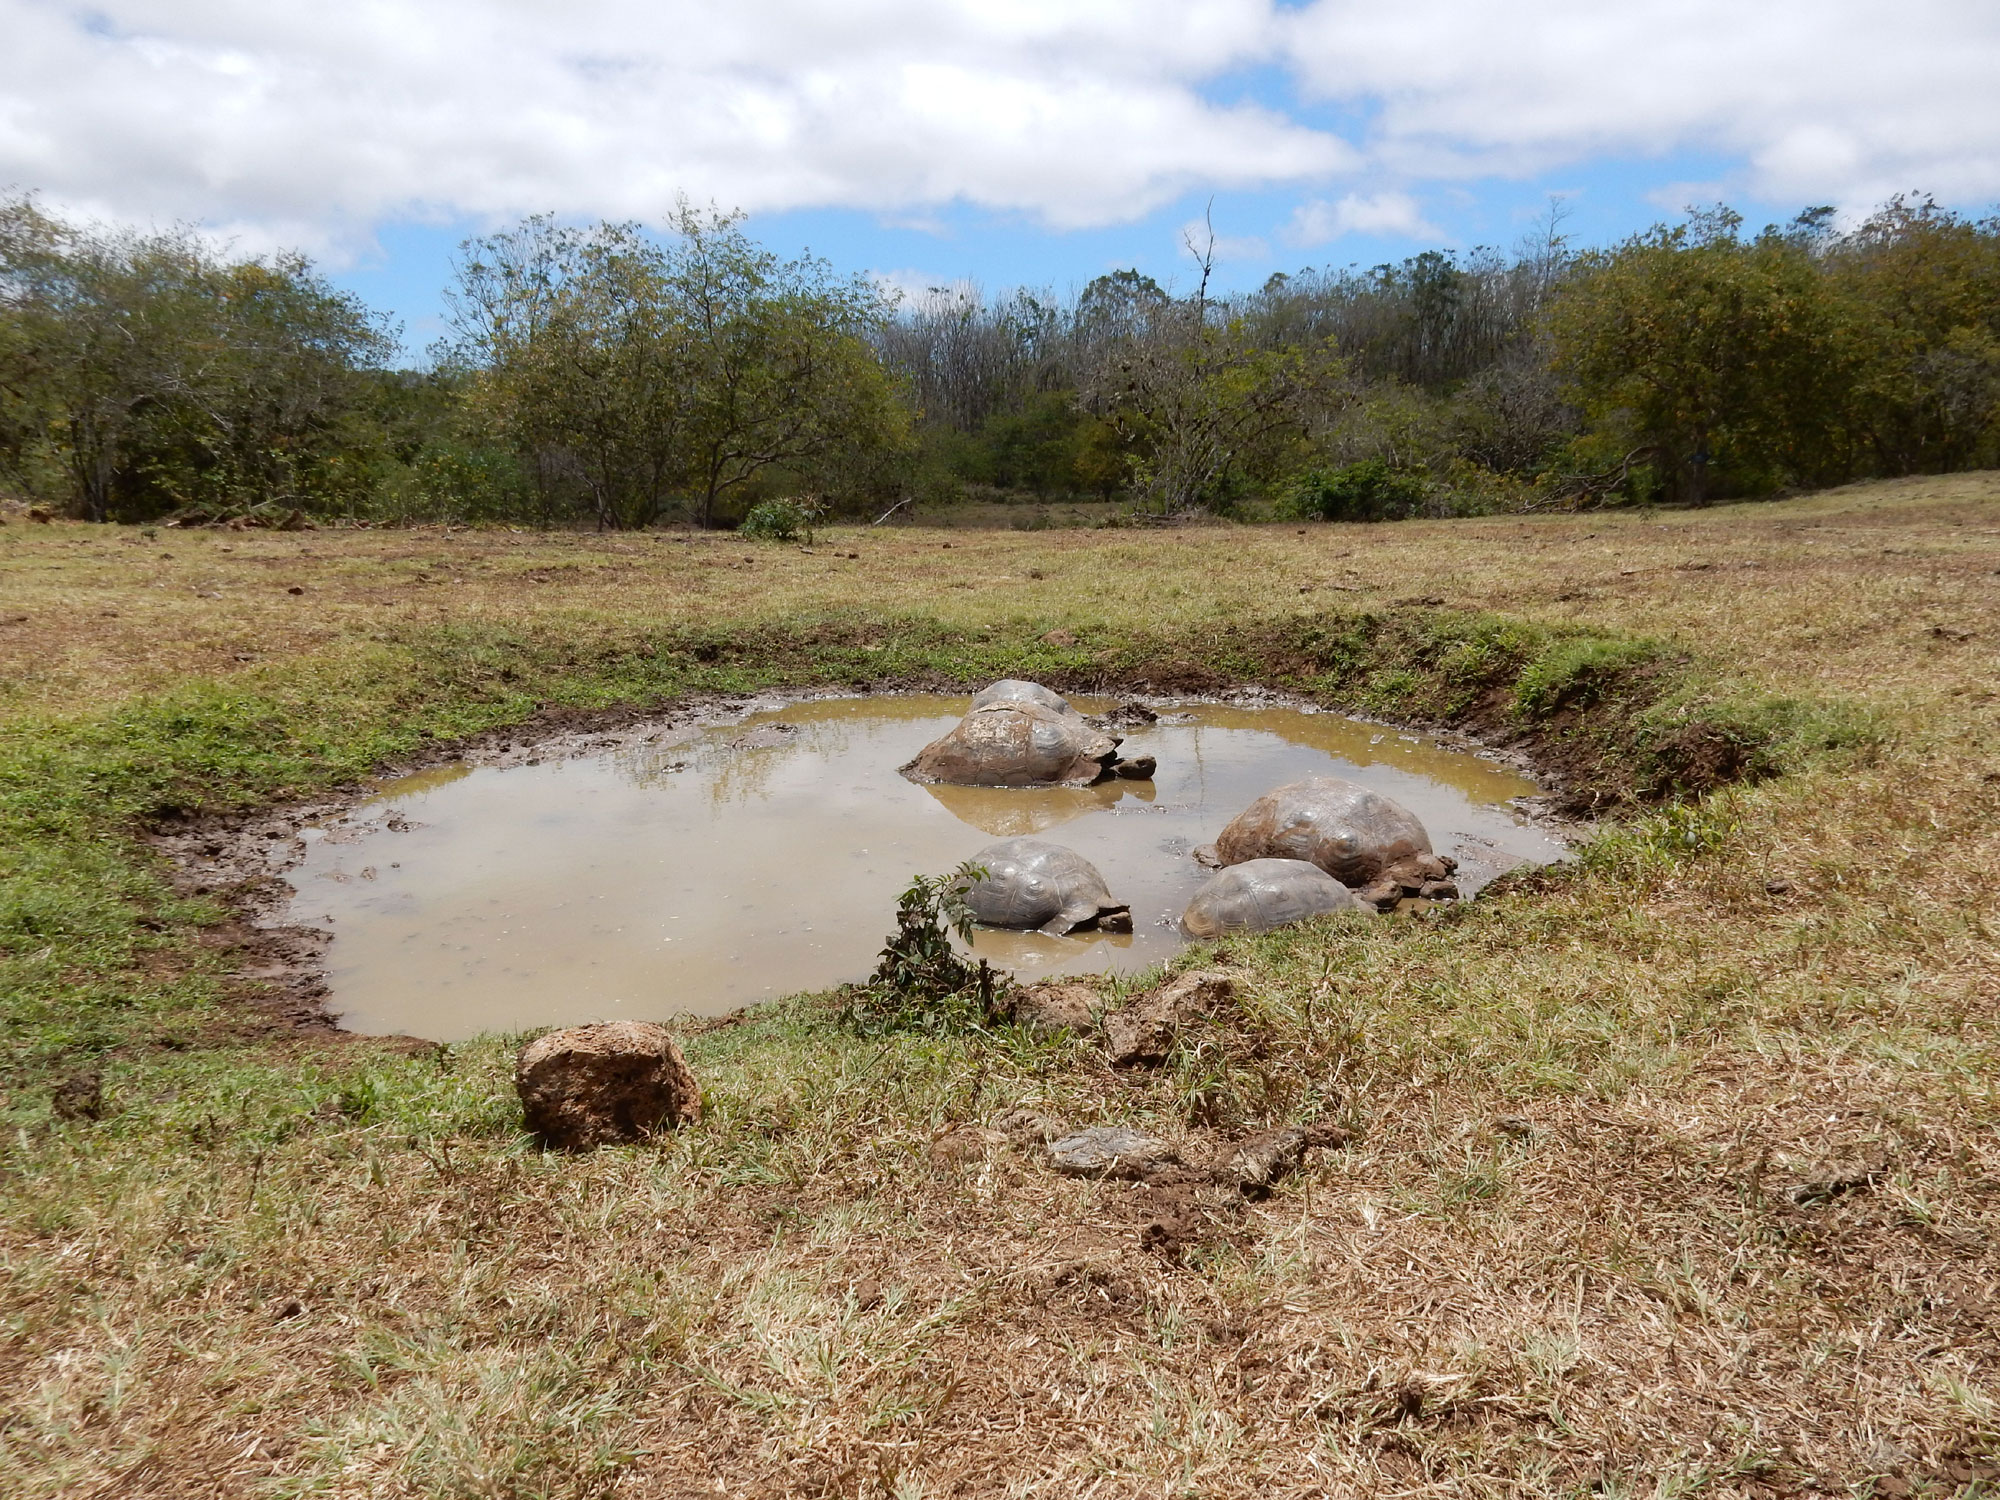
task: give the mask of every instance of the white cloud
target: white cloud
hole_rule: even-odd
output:
[[[985,299],[983,289],[969,279],[943,276],[911,268],[872,271],[868,274],[883,294],[905,307],[946,309],[965,304],[980,305]]]
[[[1193,187],[1257,187],[1315,178],[1356,164],[1341,140],[1253,103],[1214,104],[1200,90],[1218,71],[1267,58],[1275,31],[1268,0],[1184,0],[1168,9],[1135,0],[1080,5],[1038,0],[995,6],[976,0],[738,0],[732,5],[656,0],[393,0],[313,6],[257,0],[107,0],[90,12],[51,0],[0,0],[0,181],[45,189],[56,203],[127,216],[191,217],[325,243],[397,214],[502,219],[532,211],[658,219],[678,191],[755,211],[833,205],[899,212],[957,201],[1029,215],[1058,228],[1135,219]]]
[[[1365,148],[1370,159],[1408,178],[1531,173],[1597,156],[1712,151],[1739,163],[1730,186],[1769,202],[1868,204],[1913,186],[1970,206],[2000,196],[2000,11],[1990,0],[1518,0],[1505,6],[1463,0],[1320,0],[1278,22],[1307,88],[1326,98],[1368,102],[1376,111]]]
[[[1284,233],[1287,243],[1299,247],[1316,246],[1352,233],[1397,235],[1412,238],[1441,238],[1443,231],[1426,221],[1416,200],[1404,191],[1385,191],[1369,195],[1350,193],[1335,202],[1316,198],[1300,205]]]
[[[956,202],[1069,228],[1130,222],[1193,190],[1288,188],[1317,195],[1288,233],[1431,232],[1406,193],[1492,175],[1523,176],[1573,163],[1696,152],[1712,158],[1729,191],[1779,203],[1863,204],[1914,186],[1966,206],[2000,198],[2000,8],[1990,0],[1459,0],[1306,0],[779,0],[360,0],[314,5],[274,0],[0,0],[0,184],[43,189],[56,206],[129,218],[198,218],[252,247],[365,248],[372,227],[394,216],[505,220],[530,211],[659,219],[677,191],[754,211],[841,205],[916,224]],[[1350,103],[1368,124],[1353,141],[1292,113],[1275,92],[1220,103],[1217,88],[1292,70],[1306,98]]]

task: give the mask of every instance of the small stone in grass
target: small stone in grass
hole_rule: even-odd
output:
[[[1301,1167],[1310,1141],[1306,1131],[1295,1127],[1286,1127],[1250,1137],[1238,1145],[1218,1175],[1225,1181],[1233,1182],[1245,1196],[1261,1198],[1268,1195],[1277,1181]]]
[[[1175,1153],[1166,1143],[1126,1126],[1102,1126],[1086,1129],[1058,1139],[1050,1145],[1050,1160],[1057,1170],[1070,1175],[1138,1179],[1175,1158]]]
[[[1045,1145],[1063,1135],[1061,1127],[1044,1115],[1022,1106],[1017,1105],[1001,1112],[991,1122],[993,1127],[1017,1145]]]

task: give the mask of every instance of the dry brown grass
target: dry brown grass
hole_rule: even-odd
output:
[[[133,529],[13,523],[0,532],[7,601],[0,625],[0,673],[11,709],[76,707],[339,647],[391,624],[522,622],[586,631],[594,625],[782,620],[839,607],[890,619],[917,614],[973,626],[1063,625],[1087,638],[1090,627],[1278,616],[1426,598],[1533,619],[1669,637],[1713,654],[1768,682],[1823,687],[1903,703],[1991,690],[2000,476],[1978,474],[1850,487],[1784,503],[1677,512],[1349,526],[987,532],[840,528],[810,551],[711,534],[541,535],[488,531],[274,532],[161,531],[149,542]]]
[[[650,1148],[555,1159],[518,1139],[500,1041],[417,1057],[313,1045],[135,1058],[113,1074],[114,1118],[24,1131],[0,1178],[0,1489],[25,1495],[1675,1496],[1976,1492],[2000,1447],[2000,1112],[1995,1106],[2000,840],[2000,476],[1974,474],[1697,513],[1347,528],[1033,533],[842,532],[808,553],[719,539],[541,538],[496,534],[133,535],[61,526],[0,531],[10,581],[1,634],[16,711],[98,705],[177,680],[339,650],[395,621],[527,619],[581,633],[636,621],[761,620],[832,607],[1082,636],[1138,617],[1182,624],[1421,598],[1670,638],[1774,690],[1848,693],[1892,717],[1887,744],[1608,832],[1576,875],[1422,923],[1325,925],[1228,947],[1242,1006],[1227,1030],[1155,1074],[1111,1073],[1086,1041],[850,1036],[805,1002],[689,1039],[712,1104],[705,1126]],[[1154,1207],[1139,1188],[1058,1180],[1022,1149],[955,1150],[957,1128],[1023,1102],[1072,1122],[1141,1120],[1200,1156],[1267,1120],[1333,1116],[1359,1133],[1265,1202],[1222,1213],[1170,1255],[1140,1243]]]

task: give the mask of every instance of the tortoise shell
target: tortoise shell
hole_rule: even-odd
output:
[[[1227,867],[1258,859],[1305,860],[1349,886],[1366,886],[1393,866],[1433,853],[1429,836],[1417,818],[1388,797],[1339,778],[1315,776],[1282,786],[1257,799],[1225,828],[1214,844],[1219,862]]]
[[[1015,838],[994,843],[973,856],[972,863],[985,869],[986,875],[966,892],[966,903],[978,921],[989,926],[1062,935],[1081,925],[1129,913],[1129,908],[1114,901],[1099,871],[1078,853],[1066,847],[1030,838]]]
[[[1022,702],[1033,703],[1064,715],[1078,716],[1077,711],[1063,696],[1038,683],[1019,679],[1002,679],[982,689],[972,697],[970,706],[973,711],[998,702]]]
[[[1061,713],[1034,702],[1001,700],[973,709],[951,732],[927,746],[900,771],[914,781],[983,786],[1088,785],[1111,774],[1119,739],[1087,724],[1079,715]]]
[[[1192,937],[1211,938],[1230,932],[1264,932],[1331,912],[1372,910],[1342,884],[1310,861],[1260,857],[1219,870],[1194,894],[1182,918],[1182,926]]]

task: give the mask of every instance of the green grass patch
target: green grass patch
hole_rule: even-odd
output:
[[[786,628],[691,627],[577,637],[511,627],[387,631],[363,649],[135,700],[102,715],[11,722],[0,734],[0,1004],[9,1022],[4,1065],[20,1083],[136,1041],[198,1037],[224,991],[224,970],[192,938],[227,914],[218,899],[177,895],[163,860],[139,840],[159,820],[245,809],[323,793],[472,734],[524,723],[538,713],[668,703],[691,696],[827,684],[963,687],[1004,675],[1037,676],[1072,689],[1151,683],[1162,689],[1203,690],[1261,681],[1380,717],[1506,732],[1600,802],[1677,793],[1781,769],[1814,752],[1866,742],[1877,726],[1854,710],[1719,688],[1651,643],[1555,631],[1487,615],[1423,610],[1319,617],[1186,639],[1085,629],[1074,646],[1046,643],[1035,620],[1016,633],[833,613]],[[12,1093],[8,1118],[36,1118],[46,1108],[40,1086]]]

